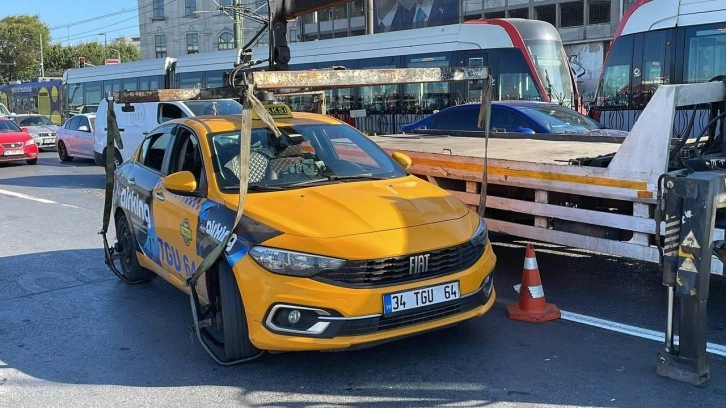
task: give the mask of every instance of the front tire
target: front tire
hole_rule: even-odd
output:
[[[237,360],[252,357],[259,354],[259,350],[253,346],[249,339],[249,334],[246,316],[242,299],[239,290],[237,282],[229,265],[223,260],[218,267],[219,281],[219,303],[221,311],[221,315],[225,355],[228,360]]]
[[[63,141],[59,141],[58,144],[58,149],[57,147],[59,157],[62,162],[68,162],[73,160],[73,156],[69,156],[67,148],[65,145]]]
[[[116,228],[118,247],[121,255],[120,262],[122,271],[126,278],[132,282],[136,281],[147,280],[154,278],[156,274],[140,265],[137,256],[137,246],[135,237],[130,227],[126,216],[121,214],[116,223]]]

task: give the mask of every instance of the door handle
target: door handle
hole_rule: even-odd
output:
[[[130,178],[128,179],[127,180],[127,184],[130,186],[134,186],[136,185],[135,178]]]
[[[153,194],[156,199],[160,201],[164,201],[164,195],[158,192],[154,192]]]

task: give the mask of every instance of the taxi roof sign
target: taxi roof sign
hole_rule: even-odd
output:
[[[271,116],[272,118],[277,119],[292,118],[292,111],[286,104],[265,104],[264,106],[267,111]],[[253,120],[260,120],[259,115],[253,110],[252,115]]]

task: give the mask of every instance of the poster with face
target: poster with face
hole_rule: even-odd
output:
[[[455,24],[459,22],[459,0],[374,0],[374,32],[378,33],[416,28],[430,27],[451,24]]]

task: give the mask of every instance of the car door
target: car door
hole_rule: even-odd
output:
[[[143,254],[165,271],[169,270],[168,265],[174,266],[174,258],[168,258],[163,242],[158,239],[158,221],[163,215],[164,207],[158,205],[159,201],[154,195],[154,191],[167,173],[168,152],[172,142],[174,126],[170,125],[158,128],[143,140],[139,156],[134,164],[121,180],[119,205],[125,209],[137,242]],[[173,251],[168,251],[171,257]]]
[[[76,133],[78,128],[79,120],[79,116],[75,116],[68,120],[64,127],[65,130],[64,133],[63,141],[70,156],[75,155],[77,150],[75,146],[76,146]]]
[[[78,116],[80,117],[78,128],[76,140],[76,151],[79,156],[88,157],[93,157],[93,145],[94,141],[93,136],[92,127],[87,116]]]
[[[169,158],[169,175],[181,171],[189,171],[194,175],[198,186],[195,192],[183,195],[170,192],[161,183],[157,184],[153,192],[156,218],[154,220],[160,246],[164,247],[163,266],[180,282],[185,282],[187,277],[193,273],[201,261],[197,248],[199,214],[206,199],[207,189],[207,178],[200,146],[200,139],[197,134],[187,127],[178,126]]]

